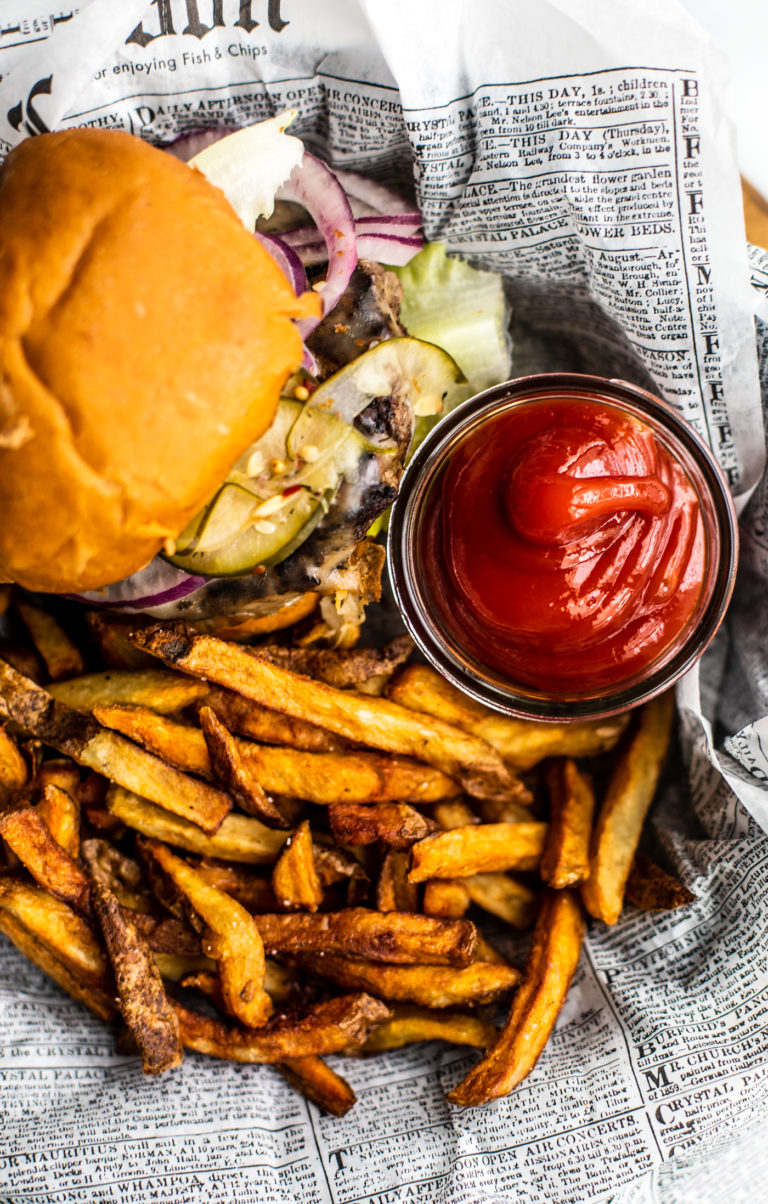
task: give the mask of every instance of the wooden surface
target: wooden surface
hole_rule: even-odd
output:
[[[768,249],[768,201],[746,180],[742,178],[742,188],[747,238],[751,242],[764,248]]]

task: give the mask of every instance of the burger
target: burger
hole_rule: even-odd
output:
[[[207,624],[281,623],[327,599],[326,618],[347,614],[378,593],[383,553],[365,534],[394,497],[414,427],[414,408],[433,408],[458,372],[447,356],[406,337],[398,319],[398,281],[376,263],[350,263],[348,247],[340,283],[335,259],[319,289],[299,289],[253,229],[253,205],[247,223],[195,160],[189,164],[126,133],[75,129],[28,139],[10,153],[0,172],[0,576],[32,590]],[[298,176],[293,194],[312,211],[318,194]],[[344,234],[344,220],[331,207],[318,224]],[[311,165],[334,200],[335,179],[315,159]]]

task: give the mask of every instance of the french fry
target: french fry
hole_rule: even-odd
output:
[[[45,664],[51,681],[58,681],[78,676],[84,672],[85,664],[81,652],[51,613],[21,598],[16,599],[15,608],[28,631],[37,650]]]
[[[530,801],[524,803],[511,799],[496,798],[477,800],[477,806],[482,822],[489,823],[522,823],[531,822]],[[475,819],[468,822],[477,822],[477,816]]]
[[[642,825],[655,792],[668,747],[674,710],[674,693],[668,692],[648,702],[640,711],[638,726],[620,754],[614,768],[595,828],[589,878],[581,886],[583,903],[591,916],[613,925],[621,913],[625,888],[640,837]]]
[[[92,900],[115,976],[121,1014],[138,1047],[144,1073],[155,1075],[181,1063],[183,1057],[177,1016],[167,999],[161,977],[146,943],[121,909],[115,897],[105,885],[94,880],[92,887]]]
[[[538,901],[536,893],[523,883],[503,873],[480,873],[461,880],[465,886],[471,902],[516,928],[524,929],[531,926],[535,917]]]
[[[305,954],[300,960],[315,973],[347,989],[366,990],[387,1000],[416,1003],[426,1007],[443,1008],[494,1002],[518,984],[520,971],[504,963],[474,962],[463,968],[430,965],[396,965],[330,955]]]
[[[174,916],[150,914],[134,910],[121,905],[124,916],[133,926],[145,941],[152,953],[170,953],[199,958],[202,952],[201,937],[185,922]]]
[[[540,868],[542,880],[556,890],[582,883],[589,875],[589,852],[595,801],[591,779],[580,771],[571,758],[559,758],[549,764],[546,777],[550,799],[550,815],[546,842]]]
[[[199,716],[215,777],[245,812],[259,818],[269,826],[283,828],[290,826],[279,810],[266,794],[252,761],[246,761],[241,752],[241,743],[235,740],[220,721],[213,710],[207,707],[200,707]]]
[[[349,1083],[318,1056],[307,1056],[300,1058],[287,1059],[277,1067],[292,1087],[303,1096],[316,1104],[324,1111],[336,1117],[343,1117],[354,1104],[357,1098]]]
[[[408,870],[409,858],[407,853],[398,850],[390,849],[385,856],[380,869],[376,890],[376,907],[381,912],[395,911],[402,912],[418,912],[419,892],[418,887],[408,881]]]
[[[513,870],[524,871],[536,869],[540,861],[546,836],[547,824],[538,822],[486,824],[458,828],[430,836],[412,846],[409,881],[418,883],[431,878],[457,877],[464,878],[479,873]]]
[[[396,964],[418,964],[466,966],[473,960],[476,938],[475,925],[463,920],[442,920],[410,913],[383,913],[361,908],[350,908],[336,912],[310,915],[256,915],[254,919],[267,951],[278,955],[308,952],[340,955]]]
[[[317,910],[323,899],[323,891],[315,864],[311,833],[308,821],[304,821],[288,839],[274,869],[272,877],[272,887],[280,907],[288,909],[305,909],[311,911]]]
[[[407,804],[398,803],[359,804],[343,802],[331,805],[329,809],[329,818],[332,835],[338,845],[361,845],[374,843],[378,840],[394,848],[405,849],[436,830],[435,823]]]
[[[77,797],[58,785],[52,779],[45,784],[36,808],[37,812],[55,841],[71,858],[78,859],[80,852],[80,805]]]
[[[85,983],[69,965],[58,957],[50,946],[36,936],[10,912],[3,909],[0,903],[0,929],[29,960],[50,977],[67,993],[78,1002],[84,1005],[102,1021],[110,1021],[116,1013],[114,1001],[106,991]]]
[[[461,879],[444,879],[430,879],[425,883],[422,906],[426,915],[437,917],[457,919],[463,917],[471,905],[472,900],[465,884]]]
[[[257,649],[258,657],[265,658],[273,664],[324,682],[332,687],[343,688],[359,685],[374,677],[388,677],[406,660],[413,650],[414,644],[410,637],[403,635],[380,648],[324,649],[263,645]]]
[[[257,927],[249,913],[236,901],[204,880],[195,869],[158,842],[146,842],[151,854],[206,925],[202,951],[216,961],[224,1004],[229,1013],[248,1027],[259,1028],[266,1022],[272,1011],[272,1002],[264,988],[265,961],[263,944]]]
[[[183,954],[153,951],[153,958],[162,978],[172,982],[179,982],[187,977],[203,973],[215,973],[216,963],[210,958],[200,955],[196,956]]]
[[[213,1056],[246,1063],[268,1063],[283,1062],[288,1059],[336,1053],[349,1046],[362,1044],[372,1028],[389,1017],[389,1009],[380,1001],[366,994],[353,994],[339,997],[317,1005],[299,1019],[282,1021],[259,1031],[230,1027],[218,1021],[190,1010],[177,1002],[173,1005],[179,1018],[182,1043],[185,1048]]]
[[[228,730],[261,743],[281,745],[311,751],[338,751],[349,746],[348,742],[341,737],[314,724],[264,707],[232,691],[213,685],[205,697],[205,704],[211,707]]]
[[[506,1024],[496,1042],[480,1061],[447,1097],[451,1102],[461,1106],[478,1105],[509,1094],[531,1071],[543,1050],[565,1000],[569,985],[577,966],[584,930],[584,919],[578,895],[571,890],[547,890],[534,933],[532,949],[527,962],[522,983],[514,999]]]
[[[152,894],[144,885],[142,871],[137,862],[123,853],[107,841],[99,837],[83,840],[80,852],[91,877],[109,888],[121,905],[140,912],[152,911],[154,900]]]
[[[323,835],[313,842],[313,852],[316,870],[322,886],[326,887],[342,881],[355,882],[362,889],[366,888],[369,881],[366,871],[351,851],[332,844],[323,843]]]
[[[90,890],[87,877],[74,859],[54,840],[39,811],[33,807],[17,805],[0,814],[0,835],[38,884],[82,914],[90,915]]]
[[[243,770],[272,794],[292,796],[323,804],[345,801],[356,802],[414,801],[425,803],[455,795],[458,788],[455,782],[440,771],[408,758],[383,756],[379,753],[348,751],[320,753],[291,748],[265,746],[238,739],[232,743]],[[138,741],[151,752],[181,769],[208,778],[212,776],[211,761],[204,734],[198,729],[144,709],[121,707],[96,707],[93,715],[101,722]]]
[[[221,683],[265,706],[318,724],[356,742],[423,760],[453,777],[461,778],[467,771],[494,787],[512,789],[514,782],[499,755],[485,742],[439,720],[427,719],[388,700],[344,691],[300,676],[257,657],[239,647],[211,637],[194,634],[181,623],[159,624],[133,634],[135,645],[190,673]]]
[[[662,869],[643,855],[636,852],[626,885],[625,902],[641,910],[671,910],[691,905],[697,897],[680,881]]]
[[[87,612],[86,619],[90,635],[99,652],[101,661],[110,669],[131,670],[155,667],[151,657],[135,648],[128,638],[131,631],[144,623],[142,616],[124,617],[110,610],[92,610]]]
[[[111,992],[111,974],[109,966],[89,924],[66,904],[39,887],[9,875],[0,878],[0,911],[8,914],[26,928],[32,937],[52,950],[57,959],[63,962],[86,987],[94,987],[107,992]]]
[[[164,841],[202,856],[253,864],[271,864],[275,862],[287,838],[286,832],[268,828],[252,817],[232,813],[226,817],[215,834],[207,835],[196,825],[163,809],[119,786],[111,786],[107,795],[107,805],[110,813],[129,827],[149,837]]]
[[[455,799],[438,803],[433,807],[432,814],[437,826],[442,830],[450,830],[454,828],[468,826],[480,823],[480,818],[463,799]],[[526,820],[530,818],[527,810],[524,815]]]
[[[365,1054],[378,1053],[401,1048],[414,1043],[435,1040],[443,1040],[455,1045],[464,1045],[482,1049],[488,1049],[498,1039],[499,1031],[495,1025],[478,1017],[459,1012],[453,1012],[399,1004],[393,1007],[391,1018],[380,1025],[371,1033],[359,1051]]]
[[[103,729],[91,718],[55,700],[47,692],[19,674],[4,662],[0,661],[0,692],[14,721],[31,734],[81,764],[102,774],[120,785],[197,824],[207,832],[214,832],[232,807],[228,795],[207,784],[188,777],[115,733]]]
[[[50,692],[59,702],[80,712],[91,713],[96,705],[126,705],[143,706],[163,714],[173,714],[192,705],[207,694],[206,683],[184,675],[155,669],[138,670],[113,670],[85,675],[63,682],[51,683]]]
[[[274,912],[278,905],[270,881],[238,866],[203,858],[195,866],[196,870],[207,882],[230,895],[250,912]]]
[[[611,749],[616,745],[626,727],[626,716],[587,722],[552,723],[506,718],[467,697],[428,666],[412,664],[402,668],[387,689],[388,697],[413,710],[438,717],[486,741],[494,747],[509,764],[519,771],[528,769],[546,757],[563,755],[574,756],[589,756]]]
[[[209,779],[213,776],[210,757],[203,733],[197,728],[143,706],[109,704],[93,706],[93,716],[103,726],[120,733],[135,741],[167,763],[181,770]]]
[[[27,783],[28,777],[27,767],[23,757],[16,743],[4,726],[0,724],[0,808],[4,807],[16,797],[23,789]]]

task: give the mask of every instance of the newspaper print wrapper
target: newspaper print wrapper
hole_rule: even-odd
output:
[[[764,1129],[768,1113],[766,898],[768,894],[768,510],[761,394],[768,401],[768,255],[755,251],[748,267],[730,129],[719,106],[727,84],[718,58],[674,0],[473,0],[359,0],[155,0],[150,4],[97,0],[54,12],[8,0],[0,19],[0,137],[7,150],[23,137],[74,124],[127,129],[159,144],[198,127],[247,124],[291,105],[299,114],[294,130],[328,160],[415,192],[428,237],[505,276],[514,313],[514,373],[568,369],[621,377],[652,388],[677,406],[715,450],[742,511],[743,562],[729,622],[701,667],[678,688],[680,746],[648,825],[647,848],[696,892],[695,905],[666,915],[627,911],[616,927],[591,925],[580,967],[553,1037],[533,1073],[508,1099],[476,1110],[453,1110],[443,1098],[477,1056],[433,1043],[370,1060],[334,1060],[358,1092],[358,1103],[344,1120],[329,1119],[287,1089],[274,1069],[223,1064],[194,1056],[158,1081],[144,1081],[136,1059],[115,1053],[114,1034],[73,1003],[1,938],[0,1087],[3,1111],[0,1192],[6,1201],[190,1201],[486,1204],[610,1200],[615,1204],[751,1198],[768,1171]]]

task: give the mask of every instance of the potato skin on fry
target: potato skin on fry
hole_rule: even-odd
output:
[[[315,972],[345,988],[367,990],[388,1000],[411,1002],[427,1007],[440,1008],[492,1002],[517,985],[521,975],[518,970],[504,963],[475,962],[463,968],[440,966],[410,965],[394,965],[332,955],[306,955],[300,960]]]
[[[373,961],[397,964],[424,964],[466,966],[472,961],[476,942],[475,926],[467,921],[448,921],[407,913],[394,912],[382,913],[362,908],[350,908],[335,912],[310,915],[292,914],[258,915],[254,917],[267,951],[275,954],[314,952],[366,958]]]
[[[285,1021],[257,1031],[231,1027],[211,1018],[189,1010],[178,1002],[174,1003],[179,1020],[182,1043],[185,1048],[217,1057],[248,1063],[275,1063],[291,1058],[328,1054],[340,1051],[349,1045],[362,1045],[371,1028],[390,1017],[389,1007],[364,992],[340,997],[317,1005],[299,1020]]]
[[[111,891],[95,879],[91,885],[92,904],[99,922],[115,976],[122,1016],[139,1049],[143,1070],[146,1074],[155,1075],[181,1063],[183,1057],[177,1017],[166,996],[162,981],[148,946],[122,910]]]
[[[418,883],[431,878],[468,877],[477,873],[513,870],[526,871],[537,868],[543,851],[547,825],[540,822],[471,825],[438,833],[416,843],[411,847],[411,866],[408,877],[409,881]]]
[[[338,845],[357,845],[370,844],[379,840],[393,848],[404,849],[435,831],[436,824],[407,804],[390,803],[365,805],[348,803],[339,803],[329,806],[329,817],[332,835]]]
[[[584,931],[584,918],[578,895],[570,890],[556,891],[548,890],[534,932],[533,945],[525,969],[522,983],[516,994],[506,1023],[497,1041],[480,1061],[447,1097],[451,1102],[460,1106],[479,1105],[508,1094],[530,1073],[544,1048],[564,1001],[578,962]]]

